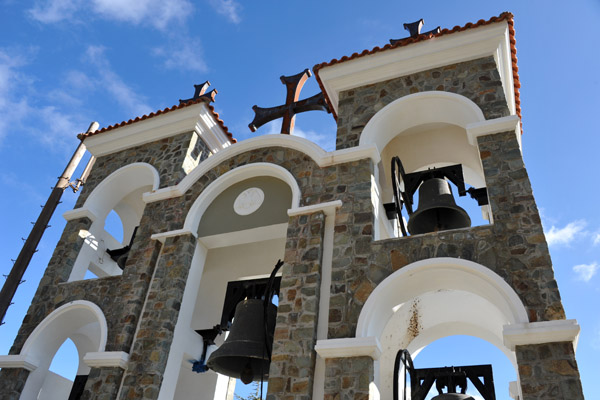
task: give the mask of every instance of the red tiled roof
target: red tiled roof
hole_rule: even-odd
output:
[[[504,12],[497,17],[493,17],[486,21],[482,19],[474,23],[467,23],[464,27],[456,26],[451,29],[443,29],[439,34],[422,34],[414,38],[410,37],[401,40],[393,45],[388,44],[383,47],[376,47],[371,50],[365,50],[360,53],[355,53],[350,56],[345,56],[340,59],[332,59],[331,61],[318,64],[313,67],[316,78],[328,104],[337,121],[337,116],[330,100],[321,81],[318,71],[322,68],[340,63],[346,61],[362,57],[380,52],[405,46],[415,43],[450,34],[502,21],[507,21],[510,37],[510,44],[512,60],[512,65],[516,113],[521,119],[520,94],[519,89],[521,85],[519,79],[515,44],[514,17],[512,13],[508,12]]]
[[[109,131],[120,127],[128,125],[160,115],[192,105],[207,101],[201,97],[195,100],[191,100],[185,103],[161,110],[139,117],[108,126],[91,133],[81,133],[76,136],[81,140],[84,140],[85,138]],[[225,123],[219,118],[219,114],[215,110],[213,106],[207,103],[207,106],[213,115],[215,119],[226,135],[231,143],[236,143],[237,141],[228,130],[227,126],[223,124]]]

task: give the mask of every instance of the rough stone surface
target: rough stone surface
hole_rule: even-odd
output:
[[[4,368],[0,372],[0,398],[4,400],[18,400],[26,382],[29,372],[28,370],[21,368],[16,368],[12,369]]]
[[[341,92],[339,96],[338,111],[336,148],[340,149],[358,146],[361,133],[368,122],[377,112],[390,103],[397,99],[411,94],[428,91],[443,91],[460,94],[470,99],[481,108],[486,119],[498,118],[509,115],[501,80],[494,58],[492,56],[479,59],[441,67]]]
[[[291,217],[289,222],[284,264],[282,271],[277,321],[274,339],[267,400],[295,400],[308,399],[312,397],[314,369],[316,357],[314,349],[316,342],[322,251],[324,228],[324,215],[321,211],[315,213]]]
[[[566,342],[556,342],[544,344],[517,346],[516,351],[522,390],[523,400],[584,399],[579,373],[572,343]]]
[[[369,400],[369,385],[374,379],[374,373],[373,360],[369,357],[350,357],[348,358],[335,358],[326,360],[325,385],[325,393],[324,400]]]
[[[102,399],[104,400],[115,399],[117,395],[123,374],[123,370],[118,367],[105,367],[103,368],[92,368],[89,373],[87,382],[81,397],[81,400]]]

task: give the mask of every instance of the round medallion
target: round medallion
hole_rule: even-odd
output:
[[[262,204],[264,200],[264,193],[261,189],[256,187],[252,187],[245,190],[238,195],[234,202],[233,208],[235,212],[239,215],[243,216],[251,214],[257,210]]]

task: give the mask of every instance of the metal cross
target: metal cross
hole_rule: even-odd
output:
[[[217,93],[218,93],[216,89],[211,90],[210,92],[206,93],[206,91],[210,85],[210,81],[206,81],[199,85],[194,85],[195,89],[194,97],[184,100],[180,99],[179,104],[181,105],[194,100],[202,99],[208,103],[215,101],[215,97]]]
[[[412,23],[404,23],[403,25],[404,29],[409,31],[410,37],[415,38],[421,35],[427,35],[431,34],[433,35],[437,34],[441,32],[441,28],[439,26],[432,30],[422,33],[421,34],[421,30],[424,24],[424,18]],[[406,38],[402,39],[390,39],[390,44],[393,45],[402,40],[407,39]]]
[[[283,117],[281,132],[283,134],[291,134],[294,128],[295,114],[310,111],[322,111],[331,112],[325,101],[324,96],[322,92],[303,100],[298,101],[301,89],[308,78],[312,75],[309,69],[306,69],[302,72],[292,76],[281,76],[280,80],[286,87],[286,103],[278,107],[262,108],[255,105],[251,108],[255,111],[255,118],[248,126],[253,133],[262,125],[275,119]]]

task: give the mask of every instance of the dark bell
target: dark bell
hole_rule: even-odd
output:
[[[476,400],[471,396],[466,394],[454,393],[444,393],[436,396],[431,399],[432,400]]]
[[[471,223],[470,218],[464,209],[456,205],[450,185],[445,179],[437,178],[432,178],[423,182],[419,188],[419,204],[418,208],[410,217],[407,228],[411,235],[460,228],[470,227]]]
[[[255,381],[268,379],[270,361],[268,355],[271,351],[277,311],[277,307],[270,303],[267,310],[268,336],[265,346],[264,307],[263,299],[248,299],[239,303],[236,308],[232,326],[225,342],[216,350],[212,353],[207,362],[207,366],[214,371],[224,375],[240,379],[246,384]]]

